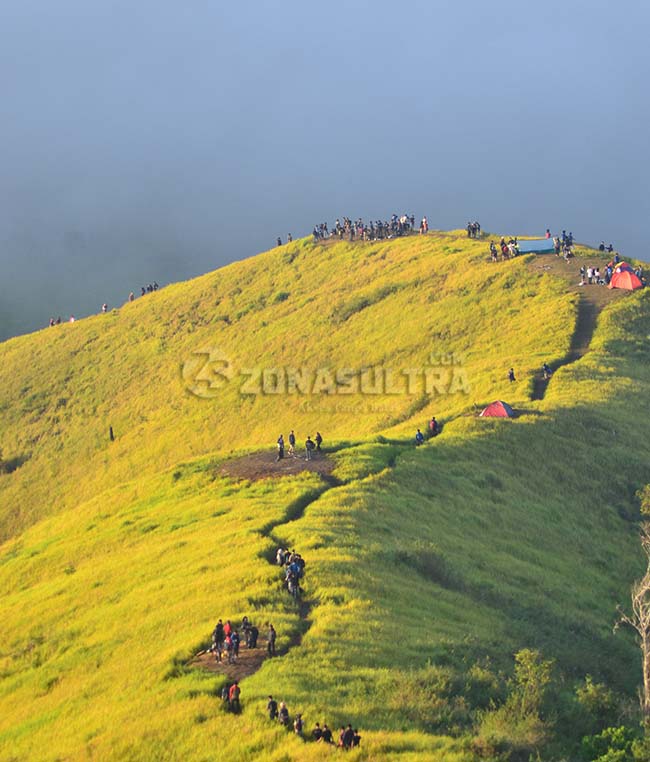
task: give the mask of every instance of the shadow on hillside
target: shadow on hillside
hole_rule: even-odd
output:
[[[17,456],[4,460],[0,460],[0,474],[11,474],[19,468],[31,458],[31,455],[27,454]]]

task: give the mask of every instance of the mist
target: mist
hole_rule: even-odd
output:
[[[273,246],[277,237],[308,235],[314,224],[344,215],[372,219],[402,212],[428,216],[432,228],[460,228],[473,218],[494,233],[540,234],[565,228],[585,243],[612,242],[622,255],[645,259],[645,225],[649,215],[646,81],[649,72],[646,36],[650,7],[642,2],[550,2],[532,7],[516,2],[333,2],[322,4],[258,2],[241,7],[221,2],[173,3],[64,0],[57,2],[4,2],[0,11],[2,162],[0,177],[0,339],[40,328],[52,317],[79,317],[120,305],[143,285],[183,280]]]

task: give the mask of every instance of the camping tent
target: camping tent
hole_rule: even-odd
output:
[[[521,240],[518,241],[518,246],[520,254],[535,253],[540,254],[554,252],[554,245],[553,241],[550,237],[549,239]]]
[[[633,271],[626,269],[620,270],[618,266],[616,270],[613,274],[608,288],[617,288],[629,290],[634,290],[643,287],[643,284]]]
[[[480,417],[504,417],[513,418],[515,414],[510,405],[502,401],[495,401],[489,405],[480,413]]]

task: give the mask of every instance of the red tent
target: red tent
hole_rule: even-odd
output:
[[[480,413],[480,417],[504,417],[513,418],[515,415],[513,410],[510,405],[502,401],[495,401],[489,405]]]
[[[625,269],[620,271],[617,269],[613,274],[608,288],[617,288],[629,290],[633,290],[644,287],[641,281],[631,270]]]

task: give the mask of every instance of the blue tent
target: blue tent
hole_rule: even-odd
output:
[[[553,238],[548,239],[520,240],[518,242],[519,250],[521,254],[534,253],[541,254],[554,252]]]

